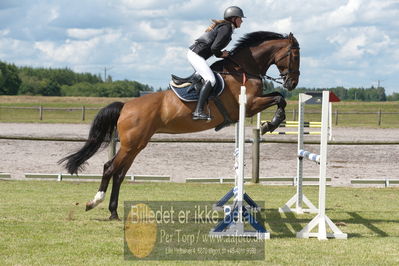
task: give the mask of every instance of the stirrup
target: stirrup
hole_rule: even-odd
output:
[[[211,117],[204,113],[199,113],[193,112],[192,115],[192,119],[195,120],[211,120]]]

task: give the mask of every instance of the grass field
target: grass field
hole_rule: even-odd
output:
[[[34,96],[0,96],[0,116],[0,122],[16,122],[39,123],[37,122],[46,123],[90,123],[98,111],[99,108],[101,108],[115,101],[120,101],[125,102],[131,98],[112,98],[90,97],[56,97]],[[46,108],[77,108],[77,110],[44,110],[43,115],[43,120],[39,120],[39,106]],[[97,110],[86,110],[86,117],[85,121],[82,121],[82,113],[81,109],[83,105],[86,108],[96,108]],[[36,109],[5,109],[1,107],[33,107]]]
[[[105,202],[90,212],[84,212],[84,203],[93,197],[98,187],[98,183],[26,181],[0,181],[0,193],[1,197],[0,212],[0,265],[52,265],[56,264],[71,265],[122,265],[135,263],[123,259],[123,222],[106,220],[109,215],[107,208],[109,194]],[[279,214],[276,209],[294,194],[294,187],[275,187],[256,185],[248,185],[245,190],[257,201],[265,201],[267,207],[263,214],[266,218],[266,228],[271,231],[271,239],[266,241],[265,249],[266,257],[265,261],[248,262],[240,260],[240,264],[249,265],[257,264],[278,265],[399,265],[399,259],[399,189],[395,188],[378,189],[327,188],[327,214],[334,222],[339,223],[342,231],[348,234],[348,240],[337,240],[321,241],[314,239],[295,239],[295,232],[301,229],[314,215]],[[145,184],[126,184],[122,185],[119,213],[123,215],[122,202],[128,200],[151,200],[174,201],[217,200],[230,189],[229,185],[216,184],[208,185],[203,184],[147,183]],[[187,264],[187,261],[145,261],[146,264],[166,265]],[[313,202],[317,202],[317,187],[307,187],[304,192]],[[233,261],[204,261],[208,265],[223,265],[237,263]]]
[[[130,98],[106,98],[84,97],[54,97],[32,96],[0,96],[0,116],[0,122],[31,122],[35,123],[39,122],[50,123],[90,123],[98,110],[86,110],[85,117],[85,121],[82,121],[82,106],[89,108],[100,108],[114,101],[126,101]],[[338,126],[351,127],[366,127],[399,128],[399,102],[340,102],[333,105],[333,124],[336,121],[335,110],[338,110]],[[297,102],[288,102],[287,109],[287,120],[292,120],[293,116],[292,111],[297,108]],[[43,106],[43,108],[76,108],[76,110],[44,110],[43,115],[43,120],[39,120],[39,111],[38,106]],[[307,113],[305,116],[305,121],[320,121],[320,113],[315,114]],[[321,112],[321,105],[307,105],[304,112]],[[6,109],[1,107],[36,107],[36,109]],[[381,126],[378,125],[378,113],[381,109],[381,113],[397,113],[395,114],[383,114],[381,118]],[[270,120],[272,116],[271,112],[263,114],[263,119]],[[367,114],[347,114],[348,112],[353,113],[369,113]],[[268,110],[275,111],[274,107]]]

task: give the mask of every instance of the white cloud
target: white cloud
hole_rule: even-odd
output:
[[[48,20],[50,22],[58,18],[59,16],[59,12],[58,8],[54,8],[50,9]]]
[[[388,48],[391,43],[389,36],[383,32],[381,32],[375,27],[363,27],[359,28],[354,28],[346,29],[341,32],[334,35],[328,38],[329,42],[336,43],[340,46],[339,47],[338,51],[332,55],[344,59],[353,59],[360,58],[366,54],[375,55],[379,54],[384,53],[384,49]]]
[[[79,39],[88,39],[99,35],[104,33],[104,30],[102,29],[88,29],[70,28],[72,29],[67,29],[67,33],[69,37]]]
[[[64,62],[68,64],[79,64],[83,61],[87,60],[89,56],[91,51],[96,47],[96,41],[71,41],[67,40],[64,44],[58,46],[51,42],[45,41],[35,43],[35,47],[43,53],[47,59],[52,61],[59,62]]]
[[[189,66],[189,64],[186,58],[187,51],[188,49],[187,48],[179,47],[167,47],[165,52],[165,56],[160,60],[160,65],[170,66],[172,65],[176,67],[185,67]]]
[[[141,1],[133,0],[121,0],[120,3],[122,7],[129,9],[139,10],[144,9],[164,9],[176,2],[180,2],[181,1],[175,0],[164,1],[154,0],[139,0]]]
[[[10,30],[8,29],[2,29],[4,30],[0,30],[0,36],[5,36],[9,34]]]
[[[293,31],[292,19],[291,17],[287,17],[279,20],[270,25],[270,26],[273,30],[273,31],[285,33],[289,33],[289,32]]]
[[[193,43],[195,39],[199,38],[200,35],[203,34],[206,29],[208,25],[202,24],[197,21],[193,21],[195,22],[188,22],[183,24],[180,29],[185,35],[184,42],[185,40],[184,44],[190,45]],[[211,21],[209,21],[209,24],[211,24]]]
[[[141,1],[133,0],[122,0],[121,3],[124,7],[132,9],[138,9],[153,8],[157,2],[156,0],[139,0]]]
[[[116,61],[118,61],[123,64],[134,64],[136,60],[140,57],[140,54],[143,48],[143,47],[141,44],[132,42],[128,47],[127,53],[125,53],[121,54],[119,59]]]
[[[347,2],[334,8],[321,13],[316,12],[312,12],[308,17],[304,16],[303,30],[307,32],[326,31],[330,30],[334,28],[341,27],[346,25],[350,25],[356,20],[357,16],[357,11],[359,10],[360,2],[362,0],[348,0]]]
[[[40,41],[35,43],[34,47],[42,52],[46,59],[47,60],[51,60],[57,62],[65,62],[69,64],[81,64],[93,62],[98,61],[99,58],[95,58],[95,55],[101,55],[104,48],[106,51],[112,48],[112,45],[116,43],[121,38],[121,34],[116,31],[110,31],[101,35],[85,40],[73,40],[67,39],[61,44],[57,45],[56,43],[48,41]]]
[[[143,21],[139,23],[139,28],[142,33],[152,40],[157,41],[166,40],[170,38],[174,32],[174,29],[168,25],[163,25],[160,27],[154,27],[154,26],[151,22],[145,21]]]
[[[399,2],[396,0],[386,0],[382,1],[375,0],[363,1],[361,7],[361,9],[359,13],[359,17],[363,22],[368,23],[378,23],[385,20],[389,17],[397,17],[399,13]]]

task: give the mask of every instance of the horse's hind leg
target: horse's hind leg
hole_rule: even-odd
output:
[[[114,159],[112,163],[113,173],[113,183],[111,195],[109,205],[109,210],[111,213],[110,219],[119,219],[117,211],[120,187],[124,179],[127,172],[131,166],[134,160],[141,150],[145,148],[147,144],[154,132],[149,125],[147,128],[137,127],[136,130],[132,130],[127,132],[128,137],[126,137],[121,134],[120,138],[121,140],[121,147]]]
[[[94,198],[90,201],[86,203],[86,211],[90,210],[94,208],[104,201],[106,192],[109,184],[109,182],[113,174],[112,167],[112,163],[115,157],[112,159],[104,164],[103,176],[101,182],[100,186],[97,193]]]
[[[139,150],[132,153],[126,153],[122,151],[120,154],[120,156],[115,159],[118,161],[114,162],[119,165],[118,167],[118,171],[115,172],[113,176],[113,182],[111,195],[109,205],[109,211],[111,212],[111,216],[108,218],[111,220],[119,220],[119,217],[117,212],[120,187],[124,179],[127,172],[132,164],[134,160],[134,159],[139,152]]]

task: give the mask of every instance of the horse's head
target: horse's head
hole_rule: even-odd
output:
[[[299,44],[291,32],[288,36],[272,32],[259,31],[246,34],[240,39],[232,51],[230,59],[234,64],[247,73],[257,77],[261,76],[265,76],[270,65],[275,64],[279,70],[283,81],[283,86],[289,90],[294,90],[298,83],[300,74],[299,69],[300,61]]]
[[[275,53],[274,58],[274,62],[278,69],[280,73],[280,75],[283,79],[283,86],[290,91],[296,88],[299,80],[300,70],[299,72],[300,60],[300,54],[299,50],[300,50],[299,44],[291,32],[286,40],[287,44],[283,46]]]

